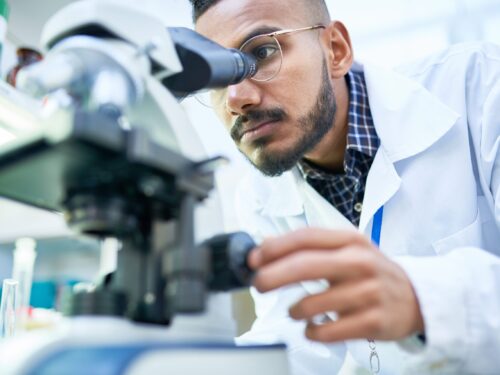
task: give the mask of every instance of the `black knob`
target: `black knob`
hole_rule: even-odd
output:
[[[213,291],[227,291],[240,288],[247,287],[252,283],[253,272],[248,265],[247,258],[250,252],[256,245],[252,238],[246,233],[242,232],[231,233],[233,234],[218,235],[202,243],[207,249],[210,255],[210,262],[211,270],[209,278],[209,289]]]

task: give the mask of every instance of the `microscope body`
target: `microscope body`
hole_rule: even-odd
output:
[[[0,195],[40,208],[64,213],[68,225],[78,233],[100,237],[116,237],[121,243],[116,270],[92,286],[75,290],[64,301],[64,309],[71,318],[55,331],[23,335],[0,346],[0,367],[4,375],[109,374],[144,374],[170,372],[181,374],[207,373],[212,374],[287,374],[287,362],[283,345],[236,349],[229,334],[211,324],[225,315],[216,309],[229,297],[220,293],[249,285],[252,275],[246,264],[246,255],[255,243],[244,233],[209,237],[222,232],[219,202],[214,189],[214,171],[221,159],[206,157],[200,141],[178,102],[179,93],[186,94],[179,82],[189,79],[178,56],[178,50],[160,21],[110,2],[89,0],[73,4],[56,14],[45,29],[41,40],[49,50],[44,61],[19,74],[19,86],[32,96],[44,98],[45,106],[39,130],[0,150]],[[176,96],[169,91],[168,82],[175,84]],[[240,79],[229,67],[224,73]],[[89,363],[97,369],[89,371]]]

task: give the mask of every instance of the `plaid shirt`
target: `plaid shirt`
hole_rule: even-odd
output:
[[[379,146],[380,142],[375,129],[369,105],[365,81],[363,73],[350,71],[346,76],[350,96],[347,144],[344,160],[344,174],[336,174],[324,171],[304,160],[300,162],[298,166],[303,176],[311,186],[355,225],[359,225],[367,175]]]

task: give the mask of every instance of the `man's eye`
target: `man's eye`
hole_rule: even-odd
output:
[[[256,59],[260,60],[264,60],[269,58],[273,55],[278,51],[277,47],[274,45],[265,45],[255,48],[252,52]]]

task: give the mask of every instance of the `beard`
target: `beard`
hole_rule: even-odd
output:
[[[259,156],[257,160],[253,160],[244,152],[240,148],[240,151],[251,164],[266,176],[276,177],[293,168],[303,157],[306,153],[310,152],[333,127],[337,108],[335,97],[332,85],[330,81],[329,74],[325,60],[323,60],[322,79],[322,83],[317,96],[316,103],[310,111],[298,120],[298,126],[301,134],[293,146],[286,150],[278,152],[273,152],[266,150],[266,146],[270,140],[265,137],[254,142],[252,146]],[[231,136],[237,144],[241,138],[243,131],[243,123],[250,120],[258,122],[263,120],[278,121],[284,120],[287,116],[285,111],[281,107],[263,111],[249,111],[245,116],[241,116],[236,120],[234,125],[231,130]]]

